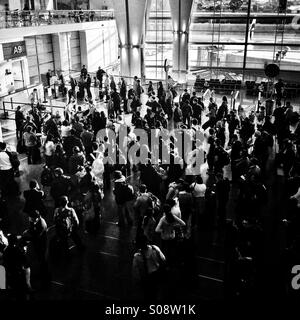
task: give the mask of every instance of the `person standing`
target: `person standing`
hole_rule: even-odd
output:
[[[173,263],[177,254],[176,251],[176,243],[175,238],[176,234],[175,231],[176,227],[183,227],[185,226],[185,222],[176,216],[172,214],[170,205],[165,204],[163,210],[164,214],[162,218],[160,220],[155,230],[158,233],[160,233],[162,241],[162,246],[163,250],[165,253],[168,263]]]
[[[129,200],[127,196],[127,192],[128,186],[126,182],[126,178],[123,175],[121,171],[115,171],[115,182],[114,180],[115,185],[114,190],[115,200],[117,204],[118,208],[118,226],[122,227],[125,223],[125,221],[124,217],[125,217],[129,226],[133,225],[132,224],[132,218],[130,217],[127,204]]]
[[[46,72],[47,86],[50,87],[51,85],[51,80],[50,82],[52,75],[52,73],[50,69],[49,69],[47,73]]]
[[[25,120],[25,117],[22,111],[20,106],[18,106],[16,111],[15,114],[16,133],[16,134],[18,141],[21,137],[22,139],[22,130],[23,124]]]
[[[31,241],[39,263],[40,265],[40,274],[42,285],[43,287],[47,287],[50,283],[50,272],[48,267],[47,258],[47,225],[45,220],[40,215],[39,211],[34,210],[29,218],[30,223],[29,227],[30,228],[23,233],[23,237],[27,240]]]
[[[92,82],[90,74],[87,74],[86,85],[87,95],[89,100],[93,99],[92,98],[91,87],[91,82]]]
[[[99,82],[99,88],[100,92],[102,90],[103,80],[103,76],[105,73],[105,72],[99,65],[98,71],[97,69],[96,77]]]
[[[0,190],[1,188],[3,194],[6,194],[8,191],[8,187],[10,186],[14,179],[14,173],[12,165],[10,159],[9,155],[6,150],[7,146],[5,142],[0,142]]]
[[[124,106],[123,108],[126,113],[128,112],[127,107],[127,85],[124,79],[125,78],[121,78],[120,94],[122,101],[123,99]]]
[[[166,257],[165,256],[160,249],[160,248],[154,245],[149,245],[146,236],[142,236],[144,235],[138,237],[136,244],[138,251],[134,254],[132,268],[133,278],[138,286],[140,286],[144,296],[145,301],[149,301],[150,299],[159,300],[161,293],[161,283],[163,276],[161,273],[162,268],[166,261]]]
[[[36,211],[37,211],[44,216],[47,212],[45,206],[43,202],[45,195],[43,191],[39,188],[39,183],[35,180],[31,180],[29,183],[29,190],[25,190],[23,194],[25,199],[25,205],[23,211],[30,216]]]
[[[85,65],[83,65],[81,71],[81,76],[84,78],[86,78],[88,72]]]
[[[203,216],[205,211],[205,195],[207,187],[206,186],[203,181],[202,177],[200,175],[196,177],[196,181],[190,186],[192,192],[193,200],[195,211],[195,223],[198,227],[201,219],[201,216]]]
[[[34,164],[36,156],[37,144],[37,137],[33,131],[31,126],[27,126],[26,130],[23,135],[23,137],[26,149],[27,150],[28,164]]]
[[[79,251],[83,251],[84,247],[80,238],[78,234],[79,220],[75,211],[73,208],[69,207],[69,200],[67,196],[62,196],[60,199],[60,204],[59,208],[56,208],[54,214],[55,227],[57,236],[62,243],[62,247],[67,253],[68,247],[68,242],[69,236],[73,240]]]

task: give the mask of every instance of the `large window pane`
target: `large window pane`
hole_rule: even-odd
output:
[[[149,18],[146,25],[145,50],[145,73],[147,78],[157,79],[161,79],[165,76],[163,68],[164,63],[165,59],[168,59],[169,63],[172,64],[172,54],[173,44],[172,46],[173,39],[172,24],[169,4],[169,0],[152,0],[149,14]]]
[[[300,71],[300,46],[290,46],[292,47],[284,46],[277,46],[255,45],[248,46],[246,68],[253,69],[261,69],[263,70],[266,64],[276,62],[279,64],[281,70],[294,71]]]
[[[190,29],[190,42],[245,42],[246,22],[247,20],[244,18],[233,18],[211,19],[207,19],[198,17],[198,18],[193,20]]]

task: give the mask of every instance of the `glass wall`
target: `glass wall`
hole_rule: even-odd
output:
[[[28,63],[30,80],[30,84],[35,84],[40,82],[43,74],[46,74],[49,69],[54,71],[54,61],[52,43],[52,39],[50,34],[46,35],[43,35],[28,37],[25,38],[27,54]]]
[[[168,59],[169,63],[172,63],[173,46],[173,42],[172,23],[170,13],[169,0],[152,0],[149,15],[148,22],[147,20],[145,35],[146,33],[145,42],[145,73],[147,78],[156,79],[161,79],[165,77],[163,68],[165,59]]]
[[[248,78],[251,73],[255,75],[260,73],[268,63],[277,63],[282,71],[300,71],[300,0],[194,0],[191,19],[189,38],[189,72],[205,74],[209,78],[234,78],[234,73],[237,80],[241,77]],[[152,0],[149,18],[146,28],[146,57],[145,61],[146,67],[146,77],[154,76],[160,78],[164,78],[163,65],[165,57],[172,63],[172,27],[169,0]]]

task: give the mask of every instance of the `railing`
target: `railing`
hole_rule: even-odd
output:
[[[20,106],[23,111],[26,107],[27,111],[32,110],[32,105],[31,103],[17,102],[13,102],[12,98],[11,97],[11,101],[4,101],[2,102],[2,106],[0,106],[0,115],[2,119],[9,120],[15,120],[15,110],[16,112],[18,106]],[[55,105],[51,103],[49,104],[42,103],[41,105],[45,108],[42,112],[42,114],[46,115],[47,114],[51,114],[53,111],[53,109],[64,109],[64,106],[59,105]]]
[[[35,11],[16,10],[14,11],[0,11],[0,28],[12,28],[34,26],[62,24],[80,23],[89,22],[99,21],[110,20],[114,19],[114,12],[111,10],[67,10]]]

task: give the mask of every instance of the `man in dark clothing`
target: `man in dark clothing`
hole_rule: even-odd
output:
[[[184,91],[181,97],[180,102],[189,102],[191,98],[189,92],[188,94],[188,90],[186,89],[184,89]]]
[[[152,199],[151,198],[153,195],[147,191],[147,189],[146,185],[142,184],[140,187],[140,193],[136,200],[134,204],[135,214],[136,212],[137,221],[141,221],[145,215],[148,209],[152,209],[153,207]]]
[[[56,230],[56,234],[58,238],[61,242],[62,247],[67,254],[68,250],[68,242],[69,236],[73,240],[79,251],[84,251],[84,246],[78,234],[79,220],[77,215],[74,209],[68,206],[69,205],[69,201],[68,197],[64,195],[59,198],[59,207],[55,209],[54,216],[55,226]],[[67,230],[64,225],[63,221],[69,221]]]
[[[75,132],[72,128],[71,133],[71,135],[65,138],[63,143],[64,149],[66,153],[66,157],[69,158],[72,156],[73,152],[73,148],[76,146],[78,146],[81,151],[84,151],[84,147],[82,142],[80,138],[76,137]]]
[[[182,101],[181,107],[183,119],[183,124],[187,124],[189,128],[191,125],[191,118],[193,114],[193,111],[191,105],[189,103],[188,99],[183,102]]]
[[[8,238],[8,245],[3,254],[3,264],[6,271],[6,275],[7,283],[18,299],[28,299],[28,295],[32,290],[30,280],[30,265],[26,254],[27,248],[26,243],[24,242],[19,243],[17,236],[11,234]]]
[[[50,193],[53,198],[55,202],[56,209],[59,205],[60,198],[64,195],[69,195],[71,188],[71,181],[70,177],[64,175],[64,171],[60,168],[56,168],[54,171],[54,178],[51,184],[51,186]]]
[[[46,123],[44,127],[44,132],[46,136],[51,135],[54,137],[52,138],[60,138],[60,136],[58,128],[56,121],[56,117],[57,116],[53,115],[51,117]]]
[[[119,93],[113,90],[112,89],[111,96],[111,97],[113,101],[114,110],[116,117],[121,113],[121,99]]]
[[[25,121],[25,117],[22,111],[20,106],[18,106],[16,111],[15,114],[16,133],[17,139],[20,139],[22,136],[22,131],[23,122]]]
[[[87,74],[86,87],[88,99],[91,99],[92,98],[92,94],[90,88],[91,90],[91,80],[92,82],[90,74]]]
[[[281,101],[281,100],[283,96],[284,83],[283,83],[282,79],[279,79],[277,83],[274,85],[276,92],[277,101]]]
[[[93,148],[92,150],[93,140],[94,136],[91,130],[89,130],[89,126],[85,124],[84,129],[80,136],[81,139],[84,147],[87,158],[88,159],[89,159],[91,152],[92,154]]]
[[[133,225],[132,224],[132,218],[130,217],[128,209],[126,204],[128,203],[127,191],[130,186],[126,183],[126,179],[125,176],[123,176],[121,171],[115,171],[114,191],[113,192],[115,196],[115,200],[117,204],[118,208],[118,223],[116,223],[120,226],[124,226],[125,222],[124,216],[125,217],[129,226]]]
[[[227,121],[228,121],[229,136],[229,140],[228,145],[231,145],[233,136],[235,132],[235,130],[239,128],[240,124],[240,122],[236,116],[236,115],[235,111],[231,111]]]
[[[43,287],[44,286],[48,286],[50,279],[50,274],[48,266],[46,254],[47,254],[47,225],[44,219],[43,219],[38,211],[33,211],[30,217],[30,222],[29,229],[24,232],[23,237],[27,240],[31,241],[37,257],[40,264],[40,274]]]
[[[25,190],[23,194],[24,194],[25,201],[24,212],[31,216],[36,210],[40,212],[41,215],[46,215],[46,209],[44,204],[43,201],[45,197],[44,193],[41,189],[40,191],[38,183],[36,180],[31,180],[29,184],[30,189],[29,190]]]
[[[274,110],[273,115],[275,119],[274,122],[275,129],[277,136],[279,147],[279,149],[282,149],[283,145],[283,140],[288,137],[289,132],[289,128],[285,120],[285,110],[283,107],[279,106]]]
[[[52,76],[52,74],[51,70],[48,70],[47,74],[46,72],[47,86],[50,87],[50,80]]]
[[[99,67],[96,74],[96,77],[99,82],[99,90],[102,90],[103,76],[105,73],[105,71],[100,67]]]
[[[70,157],[69,162],[69,174],[74,175],[78,171],[79,167],[83,167],[85,163],[85,157],[83,153],[80,150],[78,146],[75,146],[73,149],[73,155]]]
[[[81,76],[85,78],[86,78],[88,72],[85,65],[83,65],[81,71]]]
[[[202,102],[198,103],[198,99],[196,98],[195,97],[192,101],[192,104],[193,116],[196,120],[197,119],[199,125],[201,125],[202,111],[204,110],[204,106]]]
[[[217,121],[221,120],[227,117],[228,113],[228,106],[227,97],[225,96],[223,96],[222,103],[217,112],[216,117]]]

